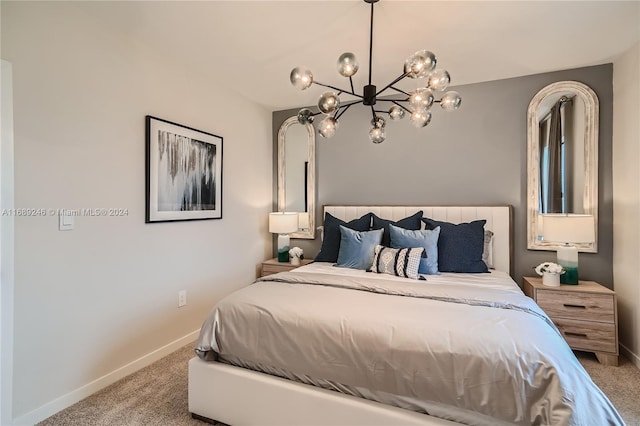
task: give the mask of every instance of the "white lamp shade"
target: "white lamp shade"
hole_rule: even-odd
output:
[[[571,244],[576,243],[592,243],[595,239],[595,221],[594,216],[590,215],[574,214],[547,214],[539,216],[542,220],[542,233],[544,240],[548,242],[567,243]]]
[[[298,213],[294,212],[275,212],[269,214],[269,232],[273,233],[282,234],[286,234],[298,231]]]

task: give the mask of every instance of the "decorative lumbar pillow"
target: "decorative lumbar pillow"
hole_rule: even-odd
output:
[[[394,222],[390,220],[382,219],[372,213],[373,221],[372,229],[384,229],[382,245],[389,247],[390,245],[390,240],[389,225],[393,225],[400,228],[411,230],[421,230],[421,220],[424,212],[420,211],[412,215]]]
[[[494,268],[493,261],[493,238],[494,232],[485,229],[484,234],[484,245],[482,259],[490,270]]]
[[[322,244],[321,249],[315,259],[316,262],[330,262],[334,263],[337,261],[341,240],[340,225],[358,231],[366,231],[370,230],[371,220],[371,213],[368,213],[357,219],[347,222],[341,220],[328,213],[325,213]]]
[[[482,259],[484,244],[484,226],[487,220],[479,220],[468,223],[455,224],[451,223],[438,221],[428,218],[421,219],[425,224],[427,229],[433,229],[439,226],[441,228],[438,243],[438,268],[440,272],[477,273],[483,273],[488,272],[487,266]]]
[[[377,245],[374,250],[373,262],[369,271],[377,273],[384,273],[392,275],[414,279],[419,279],[418,271],[421,259],[424,254],[424,248],[420,247],[416,248],[393,248],[385,247],[381,245]]]
[[[392,248],[415,247],[424,247],[426,256],[421,259],[418,272],[421,274],[430,274],[432,275],[439,274],[438,265],[438,242],[440,231],[440,227],[430,230],[408,230],[392,225],[389,225],[390,239],[390,245]]]
[[[380,244],[384,230],[362,231],[355,231],[344,226],[340,225],[341,238],[339,252],[336,265],[338,267],[342,267],[365,270],[369,269],[372,265],[375,247]]]

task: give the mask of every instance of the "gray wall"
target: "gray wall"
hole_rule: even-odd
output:
[[[514,207],[514,279],[521,284],[521,277],[534,274],[533,267],[546,260],[555,260],[555,252],[528,250],[526,240],[526,111],[531,98],[544,86],[562,80],[575,80],[587,84],[598,94],[600,104],[599,172],[599,252],[595,254],[579,253],[581,279],[594,280],[612,289],[612,253],[612,64],[596,66],[454,87],[464,97],[461,109],[453,113],[446,113],[436,106],[431,124],[425,129],[415,129],[406,118],[399,122],[387,122],[387,141],[377,146],[367,140],[371,117],[369,109],[359,106],[351,108],[342,118],[336,136],[330,139],[317,138],[317,223],[321,223],[322,206],[329,204],[357,205],[362,204],[454,205],[509,204]],[[274,156],[274,185],[276,180],[277,129],[285,119],[297,113],[298,109],[273,112]],[[292,240],[292,246],[301,246],[309,257],[318,253],[321,239],[314,240]]]

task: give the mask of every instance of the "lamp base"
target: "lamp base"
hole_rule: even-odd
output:
[[[278,262],[288,262],[289,260],[289,258],[288,249],[284,251],[278,251]]]
[[[560,283],[568,285],[577,285],[579,280],[578,275],[578,251],[576,247],[571,245],[566,244],[557,248],[557,263],[564,267],[565,273],[560,276]]]
[[[578,285],[579,278],[578,277],[578,268],[576,267],[570,267],[564,266],[565,272],[565,273],[560,275],[560,282],[561,284],[572,285]]]
[[[277,244],[278,258],[278,262],[289,262],[289,250],[290,238],[288,234],[278,234]]]

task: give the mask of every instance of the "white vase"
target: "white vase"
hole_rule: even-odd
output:
[[[296,256],[291,256],[290,261],[291,264],[294,265],[300,265],[300,258]]]
[[[543,272],[542,281],[543,285],[556,287],[560,286],[560,274],[553,273]]]

